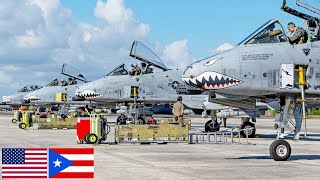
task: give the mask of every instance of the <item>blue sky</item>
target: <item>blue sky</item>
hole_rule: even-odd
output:
[[[132,9],[138,19],[150,25],[151,31],[147,40],[151,43],[157,41],[164,43],[169,43],[176,40],[185,39],[189,39],[189,49],[197,58],[205,57],[210,55],[209,49],[216,47],[221,44],[227,42],[235,45],[261,25],[268,20],[274,18],[278,18],[285,26],[287,22],[293,21],[302,25],[303,21],[280,10],[282,2],[281,0],[216,0],[155,0],[150,1],[142,0],[125,0],[126,6]],[[93,15],[96,0],[83,0],[80,4],[78,0],[62,0],[63,6],[70,8],[76,18],[92,23],[96,23]],[[289,0],[287,4],[296,7],[292,0]]]
[[[278,18],[284,26],[291,20],[302,27],[303,21],[280,10],[283,0],[44,0],[1,0],[0,5],[0,48],[0,96],[12,94],[25,85],[30,84],[45,85],[54,78],[59,76],[62,64],[67,63],[72,65],[86,76],[90,80],[94,80],[103,76],[121,62],[131,63],[133,60],[128,56],[133,40],[139,40],[156,52],[169,68],[178,68],[182,70],[192,62],[215,54],[234,46],[271,18]],[[295,4],[295,0],[288,0],[288,5],[300,9]],[[320,8],[319,0],[302,0],[311,2]]]

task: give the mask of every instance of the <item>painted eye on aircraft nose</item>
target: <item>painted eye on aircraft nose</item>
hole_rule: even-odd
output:
[[[187,66],[187,67],[183,73],[184,75],[188,69],[192,68],[192,66]]]
[[[204,64],[205,66],[209,66],[215,63],[219,60],[223,58],[222,57],[220,58],[216,58],[208,61]]]

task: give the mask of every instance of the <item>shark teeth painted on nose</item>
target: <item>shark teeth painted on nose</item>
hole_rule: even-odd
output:
[[[95,98],[101,96],[101,94],[95,92],[90,90],[86,90],[82,92],[78,92],[76,95],[76,96],[89,99],[91,98]]]
[[[35,96],[30,96],[26,98],[23,99],[27,100],[32,101],[37,101],[42,100],[42,99]]]
[[[210,89],[214,90],[221,89],[237,85],[243,82],[239,80],[235,78],[234,78],[214,72],[205,72],[194,78],[183,78],[183,81],[187,83],[188,84],[199,87],[203,89]]]

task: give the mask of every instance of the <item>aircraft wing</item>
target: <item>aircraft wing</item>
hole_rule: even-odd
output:
[[[252,110],[256,109],[256,99],[255,97],[239,96],[223,94],[216,94],[216,93],[212,95],[209,95],[209,102],[220,104],[225,106],[236,107],[237,107],[243,110]]]
[[[45,101],[36,101],[28,103],[30,104],[43,106],[46,105],[85,105],[94,104],[97,102],[85,101],[63,101],[59,102]]]

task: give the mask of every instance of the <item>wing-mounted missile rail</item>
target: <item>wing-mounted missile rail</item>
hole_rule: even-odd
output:
[[[281,9],[286,12],[297,17],[301,18],[305,20],[305,30],[307,30],[308,34],[312,36],[313,41],[315,41],[320,40],[320,18],[316,17],[306,14],[287,6],[286,1],[287,0],[283,0],[283,3]],[[301,3],[300,0],[297,0],[296,3],[297,5],[302,7],[313,12],[317,14],[320,14],[320,11],[317,9],[311,6]]]

